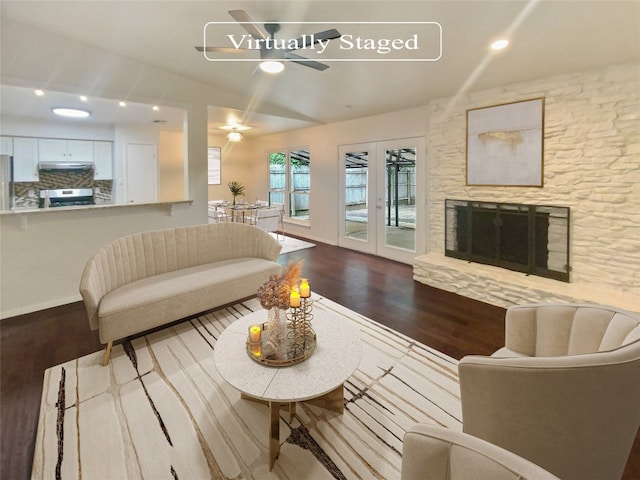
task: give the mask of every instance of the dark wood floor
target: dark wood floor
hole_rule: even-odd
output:
[[[281,263],[304,258],[303,275],[309,278],[314,291],[366,316],[397,330],[421,342],[458,359],[467,354],[489,354],[504,344],[503,309],[430,287],[413,281],[411,266],[323,244],[315,247],[281,256]],[[101,349],[97,333],[90,331],[83,306],[80,302],[4,320],[0,324],[1,341],[0,346],[1,376],[0,397],[1,463],[0,478],[8,480],[28,479],[30,475],[42,388],[43,374],[47,368]],[[629,480],[640,478],[640,440],[637,438],[623,478]]]

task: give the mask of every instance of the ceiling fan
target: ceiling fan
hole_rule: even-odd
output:
[[[246,41],[243,37],[240,42],[232,38],[233,46],[229,47],[195,46],[196,50],[202,52],[220,52],[227,53],[244,52],[254,50],[259,50],[262,65],[268,62],[274,62],[278,63],[282,60],[292,61],[321,71],[326,69],[330,66],[304,57],[292,52],[299,49],[310,48],[316,44],[320,44],[325,47],[328,41],[340,37],[340,33],[334,28],[317,33],[303,36],[297,39],[286,40],[282,39],[276,39],[275,35],[280,29],[280,23],[266,23],[264,27],[265,33],[248,15],[244,10],[232,10],[228,13],[248,32],[251,38]],[[249,48],[240,48],[241,45],[247,45]]]

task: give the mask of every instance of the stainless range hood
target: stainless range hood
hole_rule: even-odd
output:
[[[94,163],[82,162],[39,162],[39,171],[44,172],[54,172],[58,171],[73,172],[85,172],[89,170],[93,172],[95,167]]]

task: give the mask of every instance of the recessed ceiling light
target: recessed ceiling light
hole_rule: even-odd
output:
[[[505,39],[500,39],[496,41],[494,41],[491,45],[491,49],[495,51],[498,51],[503,49],[507,47],[509,43],[509,41]]]
[[[44,91],[39,89],[36,89],[34,92],[36,96],[44,96]]]
[[[86,118],[90,116],[91,112],[87,110],[78,109],[74,108],[60,107],[56,107],[52,109],[54,114],[65,117],[74,118]]]
[[[119,106],[124,107],[126,107],[127,104],[125,103],[127,102],[121,101],[119,102]]]
[[[284,70],[284,63],[277,61],[265,61],[260,63],[260,69],[267,73],[273,74],[278,73]]]
[[[79,97],[82,102],[86,102],[88,100],[87,96],[83,95],[82,95]]]
[[[156,105],[152,107],[152,110],[155,111],[159,111],[159,107]]]

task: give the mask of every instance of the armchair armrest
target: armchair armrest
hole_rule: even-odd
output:
[[[461,478],[473,478],[477,480],[492,480],[496,478],[509,478],[527,480],[559,480],[558,478],[537,465],[502,448],[467,434],[438,426],[423,424],[417,424],[410,428],[404,436],[401,479],[443,480]]]
[[[640,382],[630,380],[640,378],[640,361],[621,349],[615,351],[558,357],[528,357],[506,358],[475,356],[464,357],[459,364],[459,373],[464,432],[505,448],[540,465],[564,479],[590,479],[613,478],[610,473],[619,469],[618,479],[621,475],[640,423]]]

